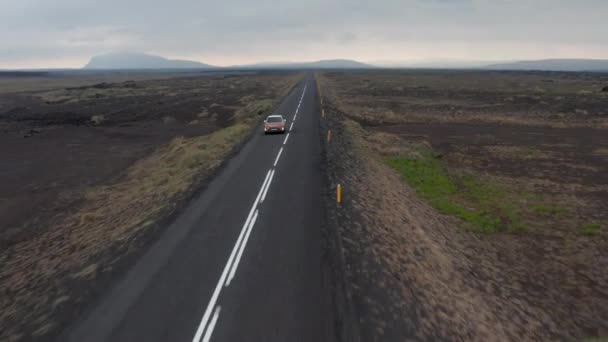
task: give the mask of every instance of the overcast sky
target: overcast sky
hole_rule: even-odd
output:
[[[0,68],[57,67],[82,67],[92,55],[116,51],[147,52],[173,58],[190,59],[217,65],[230,65],[266,61],[301,61],[334,58],[346,58],[369,62],[387,61],[464,60],[504,60],[550,58],[608,58],[608,0],[381,0],[369,1],[347,0],[302,0],[298,1],[238,0],[203,1],[193,0],[0,0]]]

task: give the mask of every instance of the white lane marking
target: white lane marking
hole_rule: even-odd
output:
[[[239,264],[246,245],[253,227],[257,219],[258,215],[258,210],[256,210],[252,220],[248,227],[247,232],[245,236],[244,242],[241,246],[231,270],[226,282],[226,286],[229,286],[231,281],[234,277]]]
[[[297,119],[296,118],[302,103],[306,90],[307,85],[306,84],[303,91],[294,115],[293,120]]]
[[[274,162],[273,167],[277,167],[276,166],[283,151],[283,147],[281,147]]]
[[[199,325],[192,342],[200,342],[202,335],[206,328],[213,308],[215,305],[227,276],[230,268],[232,264],[248,226],[258,204],[263,192],[272,172],[269,170],[250,211],[246,221],[242,228],[238,239],[235,244],[214,291]]]
[[[264,202],[265,199],[270,186],[274,175],[275,173],[274,169],[271,173],[271,174],[265,189],[262,195],[260,202]]]
[[[303,90],[302,95],[300,99],[297,107],[295,113],[293,120],[295,120],[296,117],[298,113],[302,103],[303,97],[304,99],[304,93],[305,95],[307,85],[306,84]]]
[[[209,342],[215,326],[219,317],[221,306],[217,305],[214,315],[206,332],[203,339],[203,342]]]
[[[255,212],[264,191],[272,174],[272,170],[269,170],[255,200],[251,208],[247,218],[245,222],[242,227],[241,232],[237,240],[237,243],[234,250],[229,259],[228,266],[232,267],[234,256],[236,255],[234,251],[241,247],[240,246],[248,226]]]
[[[290,132],[293,128],[294,124],[293,120],[290,126],[289,130]]]
[[[210,300],[192,342],[201,342],[201,338],[204,331],[203,342],[208,342],[210,339],[218,319],[221,307],[217,306],[213,317],[209,325],[207,326],[212,310],[216,303],[222,288],[222,284],[229,285],[234,276],[250,234],[258,215],[257,207],[260,202],[263,202],[269,189],[275,170],[269,170],[256,198],[234,246]],[[306,84],[290,127],[292,129],[307,88]],[[275,167],[281,154],[283,147],[281,149],[275,161]],[[283,145],[287,143],[289,136],[289,132],[284,140]],[[231,274],[227,280],[228,272]]]

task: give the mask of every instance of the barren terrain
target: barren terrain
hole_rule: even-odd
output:
[[[397,340],[407,338],[418,340],[579,340],[608,336],[608,240],[608,94],[601,89],[608,83],[608,76],[601,74],[567,73],[446,71],[379,71],[375,72],[327,72],[319,75],[323,106],[332,137],[328,147],[330,181],[344,185],[344,203],[335,210],[346,264],[347,278],[361,325],[361,340]]]
[[[76,316],[142,248],[187,199],[192,196],[251,132],[253,128],[294,85],[302,76],[296,73],[267,73],[188,75],[153,75],[121,73],[117,75],[0,75],[0,146],[2,182],[0,186],[0,294],[0,340],[14,341],[51,338],[62,328],[63,324]]]

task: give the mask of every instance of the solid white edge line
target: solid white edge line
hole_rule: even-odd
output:
[[[272,173],[272,169],[268,171],[264,181],[260,189],[252,207],[251,208],[247,218],[245,222],[242,227],[241,232],[237,240],[235,247],[236,248],[231,255],[227,264],[231,269],[233,264],[234,258],[236,254],[234,251],[240,249],[242,244],[243,238],[252,218],[255,212],[266,187],[268,183]]]
[[[203,338],[203,342],[209,342],[215,326],[219,317],[221,306],[218,305],[215,310],[214,315],[206,332]]]
[[[272,183],[272,179],[274,176],[274,170],[272,170],[272,173],[270,175],[270,179],[268,179],[268,184],[266,184],[266,189],[264,189],[264,193],[262,194],[262,198],[260,199],[260,203],[264,202],[264,201],[266,198],[266,194],[268,193],[268,189],[270,189],[270,184]]]
[[[281,147],[274,162],[273,167],[277,167],[276,166],[283,151],[283,147]]]
[[[207,325],[211,311],[216,302],[228,272],[229,264],[227,263],[224,269],[214,292],[209,303],[199,326],[193,339],[193,342],[200,342],[203,333]],[[233,252],[236,251],[237,244],[233,250]]]
[[[274,169],[271,174],[265,189],[262,195],[260,202],[264,202],[265,199],[270,186],[274,176],[275,172]]]
[[[199,325],[192,342],[200,342],[203,333],[207,325],[213,307],[214,307],[222,287],[226,279],[229,270],[232,264],[248,226],[258,204],[262,194],[271,174],[270,169],[266,176],[265,180],[260,189],[247,218],[241,230],[241,232],[235,244],[214,291]]]
[[[259,211],[257,210],[256,210],[254,215],[248,228],[242,245],[233,264],[232,269],[228,277],[226,282],[226,286],[228,286],[234,277],[242,256],[251,232],[253,227],[254,226],[258,216]]]
[[[193,342],[200,342],[202,333],[206,331],[203,342],[208,342],[210,338],[218,319],[221,307],[217,306],[211,322],[206,330],[207,323],[211,314],[212,309],[215,305],[221,291],[222,285],[226,280],[228,270],[231,269],[230,276],[225,284],[228,286],[236,271],[239,262],[254,224],[257,219],[258,213],[257,207],[259,202],[263,202],[270,186],[274,174],[274,170],[270,170],[267,174],[265,179],[255,201],[243,226],[229,258],[225,266],[211,298],[205,311],[204,315],[193,339]],[[305,85],[299,104],[293,119],[294,121],[306,91],[308,85]],[[289,132],[283,143],[286,144],[289,137]],[[239,251],[237,258],[233,264],[237,250]],[[275,164],[278,159],[283,148],[281,148]]]
[[[271,169],[270,174],[268,181],[265,185],[261,190],[262,195],[261,196],[259,202],[261,203],[264,201],[266,192],[267,192],[271,181],[274,174],[274,169]]]
[[[290,132],[293,128],[294,124],[293,120],[290,126],[289,130]]]

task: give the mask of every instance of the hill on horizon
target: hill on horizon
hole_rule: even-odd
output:
[[[283,62],[263,62],[238,66],[234,66],[231,68],[244,68],[277,69],[355,69],[374,68],[375,66],[353,60],[343,59],[328,59],[326,60],[321,60],[310,62],[291,62],[287,61]]]
[[[345,59],[332,59],[309,62],[264,62],[252,64],[240,65],[225,67],[219,67],[194,61],[184,60],[174,60],[155,55],[145,53],[125,52],[119,52],[93,56],[90,60],[82,69],[89,70],[96,69],[100,70],[107,69],[190,69],[265,69],[355,69],[374,68],[374,66],[356,61]]]
[[[484,69],[501,70],[528,70],[551,71],[577,71],[581,72],[586,71],[596,72],[603,71],[608,71],[608,60],[596,59],[544,59],[542,60],[531,60],[487,65]]]
[[[93,56],[83,69],[210,69],[215,67],[211,65],[194,61],[184,60],[175,60],[169,59],[159,56],[144,53],[126,52],[119,52],[117,53],[110,53],[102,55]]]

